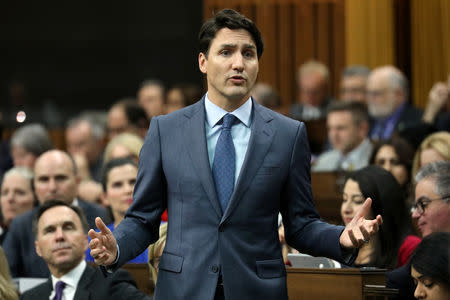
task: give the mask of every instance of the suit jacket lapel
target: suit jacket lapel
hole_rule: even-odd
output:
[[[207,195],[218,216],[221,217],[222,215],[221,207],[216,194],[215,186],[209,161],[209,157],[207,151],[207,147],[205,123],[206,115],[205,117],[204,98],[196,104],[192,110],[186,111],[185,115],[188,119],[187,126],[185,127],[184,142],[194,166],[194,170],[200,179]]]
[[[261,165],[268,150],[272,142],[275,130],[271,125],[272,117],[263,110],[259,104],[253,101],[253,118],[251,126],[251,135],[245,157],[236,186],[232,195],[228,206],[223,216],[221,223],[222,223],[227,219],[238,204],[240,199],[249,186],[258,169]]]
[[[95,270],[87,265],[78,283],[74,297],[74,300],[82,300],[89,299],[90,295],[89,288],[88,288],[91,282],[92,282],[91,277],[95,274]]]

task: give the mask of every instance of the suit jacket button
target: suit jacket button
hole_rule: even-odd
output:
[[[217,273],[219,271],[219,267],[217,265],[213,265],[211,268],[211,270],[213,273]]]

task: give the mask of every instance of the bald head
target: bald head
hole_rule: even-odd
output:
[[[76,173],[76,168],[73,159],[65,152],[58,150],[52,150],[44,153],[36,160],[34,171],[35,175],[34,180],[36,195],[41,204],[48,200],[55,199],[61,200],[69,204],[72,203],[77,194],[78,179]]]
[[[383,66],[373,70],[370,74],[367,83],[367,101],[370,114],[376,118],[383,118],[388,117],[401,105],[407,100],[408,94],[408,81],[402,72],[393,66]]]

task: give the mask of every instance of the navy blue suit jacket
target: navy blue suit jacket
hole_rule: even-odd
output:
[[[114,232],[120,251],[118,262],[112,269],[117,268],[140,253],[150,244],[157,240],[161,213],[168,208],[168,223],[167,241],[160,263],[155,299],[213,299],[220,273],[223,279],[225,299],[287,299],[286,272],[283,262],[278,234],[278,212],[282,213],[288,244],[303,252],[318,256],[324,256],[343,261],[339,240],[343,227],[333,226],[321,221],[313,202],[310,183],[310,153],[304,124],[269,110],[253,101],[251,135],[246,155],[238,180],[226,211],[222,213],[216,193],[207,151],[204,99],[197,103],[168,115],[153,118],[140,156],[138,177],[134,192],[134,200],[125,218]]]
[[[129,273],[124,270],[120,270],[111,277],[105,278],[100,270],[87,266],[81,277],[75,292],[74,300],[119,299],[123,300],[127,299],[132,300],[150,300],[150,298],[138,289],[134,280]],[[49,280],[25,292],[20,298],[22,300],[48,300],[50,295],[53,290],[51,278]]]
[[[50,273],[46,263],[42,258],[38,256],[35,250],[34,239],[32,228],[32,221],[35,214],[37,213],[38,207],[37,207],[32,210],[27,212],[22,215],[15,218],[11,223],[8,234],[4,241],[3,246],[9,265],[12,277],[28,277],[45,278],[49,277]],[[91,228],[96,228],[95,223],[95,219],[97,216],[104,217],[106,216],[106,210],[96,205],[78,199],[79,206],[85,213],[88,223]]]

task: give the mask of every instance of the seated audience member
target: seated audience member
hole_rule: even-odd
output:
[[[433,126],[438,130],[443,131],[450,131],[450,113],[449,109],[450,101],[450,74],[447,83],[442,82],[438,82],[434,84],[430,91],[426,107],[423,116],[422,121],[426,124]]]
[[[46,129],[40,124],[27,124],[15,131],[10,140],[12,158],[15,166],[27,167],[33,169],[35,161],[41,154],[53,148],[53,143]]]
[[[450,232],[436,232],[438,233],[433,233],[424,238],[411,257],[411,275],[416,286],[414,296],[418,299],[447,300],[450,299]]]
[[[367,109],[364,104],[355,102],[335,102],[330,105],[327,112],[327,119],[328,137],[333,149],[321,154],[313,165],[311,170],[316,171],[355,170],[360,169],[368,165],[369,160],[372,150],[372,145],[368,137],[369,126]]]
[[[18,291],[17,290],[14,284],[11,279],[10,273],[9,272],[8,263],[6,259],[5,255],[1,246],[0,247],[0,298],[3,300],[15,300],[19,299]]]
[[[129,158],[118,158],[109,161],[105,164],[104,171],[102,178],[102,184],[104,192],[103,197],[103,203],[111,208],[113,218],[113,222],[107,225],[108,229],[114,232],[114,228],[117,227],[124,218],[125,214],[132,202],[132,196],[134,187],[136,180],[138,167],[136,163]],[[128,262],[132,263],[148,263],[148,254],[147,250]],[[89,250],[86,257],[87,261],[95,261],[90,255],[90,251]]]
[[[134,134],[128,133],[122,133],[110,140],[105,149],[104,160],[104,164],[115,158],[122,158],[127,157],[138,163],[139,159],[139,154],[144,142],[142,138]]]
[[[124,99],[115,103],[110,109],[108,113],[108,131],[109,139],[113,138],[118,134],[126,132],[133,133],[143,138],[145,138],[147,132],[149,127],[149,120],[144,110],[138,105],[134,99]]]
[[[130,274],[123,270],[119,270],[117,274],[105,277],[99,268],[95,268],[88,266],[84,259],[84,254],[88,246],[87,232],[89,228],[85,217],[80,208],[72,206],[65,202],[54,200],[50,200],[40,207],[33,220],[33,232],[35,240],[35,251],[47,264],[51,274],[50,278],[45,282],[27,291],[20,298],[26,300],[49,299],[150,299],[139,290]]]
[[[352,65],[347,67],[343,70],[341,74],[340,89],[340,100],[348,102],[360,102],[366,104],[366,87],[367,79],[370,73],[370,69],[365,66],[357,65]]]
[[[388,171],[394,176],[404,192],[405,198],[408,198],[411,180],[411,176],[410,172],[414,155],[414,150],[407,141],[398,137],[396,137],[389,140],[381,141],[375,144],[370,160],[370,164],[373,164],[383,168]]]
[[[330,81],[328,68],[323,64],[321,62],[310,60],[299,67],[297,77],[297,86],[299,94],[297,102],[291,106],[289,114],[292,118],[305,121],[318,119],[322,119],[325,117],[327,105],[332,101],[329,95],[329,87]]]
[[[193,84],[185,83],[177,84],[172,87],[167,91],[165,105],[166,113],[170,113],[177,110],[195,103],[196,102],[201,99],[203,95],[201,89],[197,86]]]
[[[370,218],[376,215],[381,214],[383,218],[383,224],[380,228],[378,234],[368,243],[362,246],[355,261],[355,265],[392,269],[406,264],[412,252],[420,241],[418,237],[410,235],[411,229],[410,230],[409,212],[406,206],[400,187],[394,177],[390,173],[383,169],[376,166],[369,166],[360,170],[349,173],[344,186],[343,197],[343,201],[341,207],[341,216],[346,226],[349,223],[363,204],[365,199],[369,196],[372,200],[371,213],[367,216]]]
[[[84,114],[69,120],[65,132],[65,136],[67,152],[75,158],[78,156],[82,156],[87,161],[88,173],[89,177],[83,179],[93,179],[96,181],[100,182],[101,178],[102,158],[102,154],[104,146],[105,130],[103,126],[92,116]],[[80,167],[78,164],[77,166],[80,172]]]
[[[91,228],[95,228],[95,218],[98,216],[106,216],[106,211],[102,208],[94,204],[88,203],[77,197],[77,188],[78,182],[76,166],[70,156],[65,152],[58,150],[52,150],[42,154],[36,161],[34,171],[34,185],[36,196],[40,205],[43,205],[47,200],[58,199],[70,204],[77,206],[85,212],[89,224]],[[32,220],[38,209],[38,207],[17,217],[11,222],[8,235],[4,241],[3,245],[10,267],[11,273],[13,277],[36,277],[40,278],[49,276],[49,271],[45,262],[39,258],[34,250],[34,240],[32,232]]]
[[[279,112],[279,111],[281,107],[281,102],[280,97],[276,90],[271,86],[269,84],[263,83],[256,83],[253,88],[252,93],[253,98],[260,104],[266,107],[275,111]]]
[[[383,66],[373,70],[370,74],[367,83],[367,102],[370,116],[374,119],[374,123],[370,133],[370,137],[375,140],[383,140],[388,139],[396,132],[400,132],[409,128],[418,126],[421,122],[422,112],[408,104],[408,81],[401,71],[392,66]]]
[[[417,220],[418,227],[423,237],[426,237],[434,232],[450,232],[450,161],[439,161],[428,164],[421,168],[415,177],[415,203],[412,210],[412,218]],[[406,265],[386,274],[387,280],[385,285],[389,288],[394,288],[399,289],[399,296],[393,299],[412,299],[415,287],[410,272],[410,265]]]
[[[162,81],[155,79],[149,79],[142,82],[137,93],[137,97],[138,103],[145,111],[148,119],[163,114],[165,109],[164,105],[165,93],[165,87]]]
[[[417,173],[420,168],[432,162],[445,160],[446,161],[450,160],[450,132],[437,132],[427,137],[420,145],[415,154],[413,162],[412,171],[413,176]]]
[[[148,249],[148,262],[150,274],[150,279],[154,287],[156,287],[158,272],[159,262],[162,255],[166,243],[167,231],[167,222],[160,224],[159,233],[159,239],[155,243],[150,245]]]
[[[21,167],[14,167],[6,172],[1,183],[1,187],[0,204],[2,219],[0,223],[0,244],[1,246],[7,234],[9,226],[14,218],[32,209],[37,203],[32,186],[33,176],[32,171],[27,168]]]

